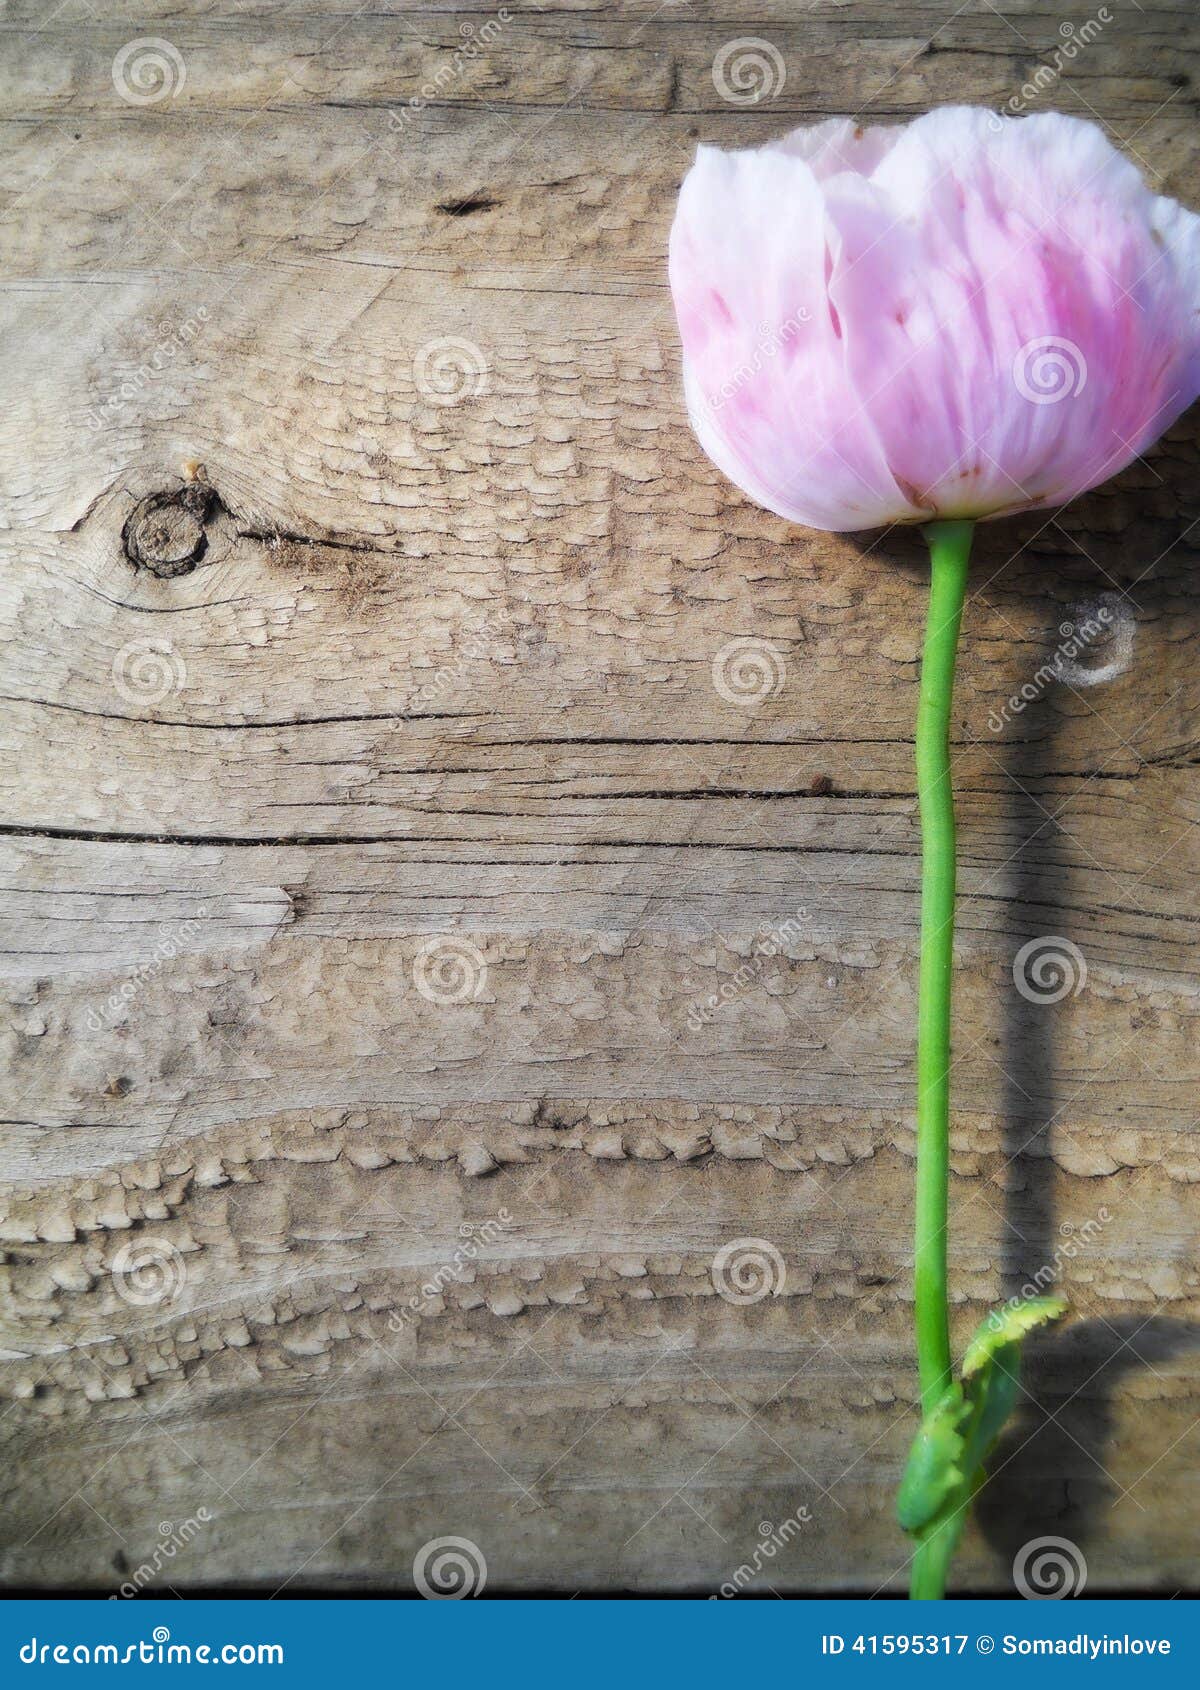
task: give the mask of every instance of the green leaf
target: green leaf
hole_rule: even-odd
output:
[[[964,1380],[981,1371],[1002,1348],[1015,1344],[1032,1330],[1058,1319],[1067,1311],[1065,1299],[1052,1296],[1012,1300],[987,1316],[971,1339],[962,1363],[961,1371]]]
[[[988,1316],[972,1338],[963,1361],[961,1380],[952,1383],[932,1410],[925,1415],[913,1443],[899,1491],[897,1513],[902,1528],[924,1545],[937,1541],[939,1555],[948,1560],[963,1527],[971,1500],[985,1481],[985,1465],[1016,1402],[1020,1381],[1021,1341],[1030,1331],[1062,1316],[1067,1304],[1056,1296],[1014,1300]]]
[[[897,1498],[897,1515],[902,1529],[914,1534],[936,1519],[949,1499],[962,1488],[965,1478],[962,1462],[967,1447],[962,1428],[973,1412],[960,1383],[954,1381],[931,1411],[924,1416],[911,1448]]]
[[[965,1397],[972,1409],[972,1417],[965,1434],[964,1464],[975,1477],[976,1486],[983,1478],[983,1465],[993,1449],[1015,1405],[1020,1387],[1021,1340],[1031,1331],[1061,1317],[1066,1311],[1066,1302],[1058,1297],[1038,1297],[1011,1301],[991,1313],[978,1328],[963,1359],[962,1372]]]
[[[973,1416],[967,1437],[964,1463],[973,1474],[976,1489],[983,1480],[983,1465],[993,1449],[1016,1403],[1020,1378],[1020,1348],[1017,1342],[998,1349],[987,1363],[966,1382],[965,1391]]]

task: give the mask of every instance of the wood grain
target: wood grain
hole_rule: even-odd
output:
[[[136,2],[115,25],[70,0],[55,13],[21,0],[0,25],[0,223],[10,384],[0,434],[0,864],[5,1075],[0,1291],[1,1568],[8,1588],[116,1590],[190,1521],[152,1590],[410,1590],[421,1545],[454,1534],[480,1546],[492,1591],[712,1593],[752,1561],[765,1529],[807,1509],[806,1524],[747,1586],[756,1593],[901,1591],[906,1553],[889,1500],[913,1425],[909,1269],[917,842],[911,743],[924,573],[915,537],[801,534],[750,505],[710,468],[687,431],[663,259],[675,192],[697,138],[744,146],[824,112],[901,117],[952,100],[1005,104],[1064,41],[1057,8],[762,2],[749,21],[724,1],[447,9]],[[1008,1591],[1016,1549],[1051,1532],[1081,1545],[1095,1590],[1195,1591],[1198,1304],[1197,669],[1200,429],[1193,415],[1113,483],[1063,511],[981,531],[954,713],[961,855],[951,1259],[961,1337],[991,1301],[1052,1270],[1073,1302],[1073,1323],[1034,1346],[1027,1404],[964,1548],[961,1587]],[[1033,104],[1097,116],[1161,191],[1200,204],[1194,117],[1200,29],[1189,7],[1126,4]],[[771,99],[734,106],[712,79],[721,47],[747,36],[773,44],[787,73]],[[1047,1006],[1015,992],[1014,957],[1039,938],[1076,946],[1076,991]],[[184,67],[162,99],[131,103],[113,77],[124,48],[166,39]],[[1026,687],[1065,635],[1103,610],[1111,628],[1064,683]],[[715,1264],[734,1241],[752,1240],[777,1294],[737,1302]]]

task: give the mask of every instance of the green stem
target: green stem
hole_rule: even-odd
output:
[[[944,1599],[947,1573],[959,1533],[943,1526],[919,1543],[912,1563],[910,1579],[910,1598],[914,1600]]]
[[[916,757],[923,854],[918,1039],[917,1177],[914,1262],[916,1338],[923,1414],[929,1414],[951,1382],[947,1284],[950,1029],[955,897],[955,826],[948,743],[957,641],[964,600],[973,523],[967,520],[933,523],[924,530],[931,552],[931,586],[917,720]],[[935,1540],[920,1548],[914,1568],[913,1595],[941,1596],[950,1545]]]

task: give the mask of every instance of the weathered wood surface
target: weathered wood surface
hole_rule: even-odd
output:
[[[923,571],[910,534],[859,542],[792,531],[741,499],[704,461],[685,427],[663,261],[674,193],[696,137],[745,144],[819,113],[908,114],[954,98],[1003,105],[1062,40],[1057,6],[806,5],[701,3],[460,9],[135,2],[112,24],[86,5],[8,7],[1,50],[7,394],[2,429],[4,1177],[0,1563],[8,1586],[114,1588],[187,1522],[203,1521],[151,1588],[411,1588],[417,1550],[443,1535],[477,1543],[494,1589],[713,1591],[798,1507],[812,1518],[753,1582],[758,1591],[902,1589],[905,1556],[889,1501],[913,1422],[908,1253],[917,832],[910,756]],[[1195,1589],[1197,1541],[1199,1059],[1198,432],[1194,416],[1133,470],[1063,513],[989,528],[978,547],[957,702],[962,871],[952,1258],[964,1332],[989,1302],[1057,1264],[1076,1322],[1035,1347],[1031,1402],[963,1553],[964,1585],[1007,1590],[1015,1548],[1050,1532],[1083,1548],[1093,1589]],[[1114,1],[1111,21],[1039,102],[1099,116],[1163,190],[1200,205],[1194,93],[1200,26],[1190,7]],[[1053,686],[994,733],[987,722],[1098,606],[1113,613],[1108,682]],[[1051,934],[1079,947],[1087,982],[1050,1008],[1013,991],[1015,951]],[[721,99],[711,71],[724,43],[752,36],[775,44],[787,82],[752,107]],[[739,1238],[767,1241],[786,1264],[781,1294],[738,1305],[716,1294],[713,1257]],[[169,39],[186,71],[173,93],[141,105],[119,97],[113,60],[142,37]],[[428,347],[452,336],[479,360],[457,403],[433,390]],[[731,642],[748,642],[772,689],[752,707],[732,699]],[[149,1250],[170,1294],[151,1302],[123,1269]]]

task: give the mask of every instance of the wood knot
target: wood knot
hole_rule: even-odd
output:
[[[152,494],[140,501],[127,519],[121,534],[127,559],[136,567],[145,569],[159,578],[173,578],[191,572],[205,555],[208,543],[206,525],[217,503],[213,489],[205,481],[193,480],[174,490]]]

